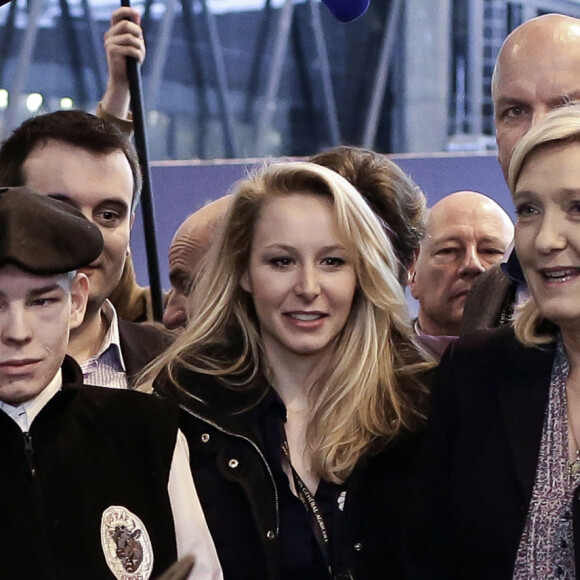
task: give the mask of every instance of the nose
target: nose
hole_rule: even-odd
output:
[[[545,105],[537,105],[534,109],[531,123],[530,128],[532,127],[544,118],[552,109],[552,107]]]
[[[546,211],[544,215],[535,239],[535,248],[541,253],[546,254],[566,248],[566,237],[564,233],[563,226],[561,219],[552,212]]]
[[[187,297],[182,293],[172,290],[166,304],[163,315],[163,323],[167,329],[174,330],[186,325],[188,317],[187,316]]]
[[[26,314],[23,308],[17,307],[12,307],[5,312],[2,318],[2,340],[4,344],[13,345],[23,345],[29,343],[31,339],[31,335],[30,328],[26,319]]]
[[[307,265],[299,269],[298,274],[298,278],[295,285],[295,293],[299,296],[310,301],[316,298],[321,293],[319,277],[315,267],[313,266]]]
[[[471,276],[475,277],[484,272],[485,268],[482,263],[477,252],[477,247],[474,245],[469,245],[466,249],[462,262],[459,268],[459,275],[462,277],[467,277]]]

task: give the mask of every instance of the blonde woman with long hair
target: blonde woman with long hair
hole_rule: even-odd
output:
[[[393,248],[378,219],[353,186],[335,172],[310,163],[273,164],[238,184],[221,230],[193,287],[188,325],[174,345],[147,369],[142,386],[180,400],[184,413],[183,428],[191,447],[191,464],[201,501],[227,578],[324,578],[346,573],[356,578],[383,578],[386,570],[400,579],[412,506],[418,437],[425,415],[426,390],[421,377],[432,364],[416,345]],[[365,482],[369,480],[379,489],[374,495]]]
[[[432,499],[433,549],[441,577],[494,579],[579,578],[580,569],[580,262],[580,105],[555,108],[533,126],[517,143],[510,163],[508,181],[516,212],[515,247],[531,296],[518,307],[514,324],[496,331],[465,336],[449,349],[442,362],[434,385],[428,442],[430,467],[427,482]]]

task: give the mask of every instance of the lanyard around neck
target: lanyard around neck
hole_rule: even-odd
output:
[[[296,492],[298,497],[304,506],[308,514],[313,533],[318,545],[325,564],[332,578],[332,568],[331,563],[328,531],[324,521],[322,512],[315,498],[293,466],[290,457],[289,446],[284,434],[282,446],[282,450],[289,463]]]

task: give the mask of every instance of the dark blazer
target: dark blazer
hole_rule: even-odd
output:
[[[156,324],[131,322],[118,318],[121,350],[126,367],[129,386],[132,387],[137,376],[141,372],[145,366],[170,346],[175,339],[175,335]]]
[[[430,501],[429,519],[432,531],[431,544],[434,549],[433,577],[452,579],[459,578],[499,580],[512,578],[512,573],[532,494],[555,351],[554,344],[539,348],[525,348],[516,340],[511,327],[503,327],[493,331],[481,332],[461,338],[449,348],[442,360],[432,393],[432,405],[427,438],[427,480],[426,492]],[[580,528],[580,501],[574,501],[574,522],[575,536]],[[580,545],[576,543],[576,559],[579,564]]]

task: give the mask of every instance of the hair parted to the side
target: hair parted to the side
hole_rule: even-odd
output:
[[[338,146],[315,155],[309,159],[313,163],[327,167],[340,174],[356,188],[379,218],[391,241],[396,255],[400,263],[399,281],[405,286],[407,279],[407,270],[412,264],[425,233],[426,209],[426,199],[420,188],[405,174],[401,168],[384,155],[365,149],[347,146]]]
[[[565,146],[570,143],[580,141],[580,105],[571,103],[555,109],[551,111],[522,137],[515,147],[508,170],[508,187],[514,196],[520,176],[531,154],[545,148]],[[525,346],[536,346],[548,343],[554,340],[557,327],[543,316],[534,298],[530,298],[517,308],[514,326],[516,336]]]
[[[402,429],[412,429],[424,420],[426,392],[420,374],[434,364],[415,342],[404,293],[397,279],[397,262],[390,243],[377,218],[351,184],[331,170],[310,163],[293,162],[268,166],[238,184],[218,238],[211,248],[190,297],[191,317],[185,330],[169,350],[152,363],[142,378],[141,385],[146,388],[159,383],[183,390],[179,382],[179,370],[185,368],[219,378],[221,383],[232,390],[247,388],[260,373],[268,377],[268,364],[263,350],[251,295],[242,289],[240,280],[249,263],[253,234],[264,203],[273,198],[291,194],[320,195],[332,199],[339,229],[352,256],[357,280],[357,290],[350,315],[345,327],[337,338],[333,354],[326,370],[311,388],[312,413],[306,437],[313,459],[313,469],[325,480],[340,482],[347,477],[362,454],[384,444]]]
[[[139,201],[142,184],[142,176],[137,154],[134,146],[128,137],[113,123],[86,112],[78,110],[61,110],[32,117],[22,123],[0,146],[0,185],[5,186],[18,186],[25,185],[25,177],[22,170],[24,163],[34,148],[51,140],[58,141],[97,154],[107,154],[120,150],[126,157],[131,169],[133,184],[131,211],[135,211]]]

